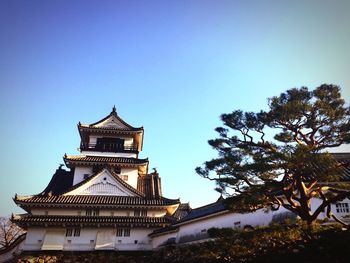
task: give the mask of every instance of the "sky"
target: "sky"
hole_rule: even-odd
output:
[[[121,118],[136,127],[143,126],[145,130],[144,145],[140,158],[150,158],[150,168],[156,167],[162,178],[163,195],[169,198],[179,198],[194,208],[215,201],[220,195],[214,191],[215,184],[197,175],[194,169],[217,154],[207,143],[208,139],[216,138],[215,127],[220,126],[220,114],[235,110],[256,111],[267,108],[267,98],[277,95],[290,88],[305,86],[313,89],[324,83],[340,85],[345,100],[350,103],[350,0],[285,1],[186,0],[170,1],[74,1],[36,1],[0,0],[0,134],[1,138],[0,157],[0,216],[24,212],[13,203],[14,194],[27,195],[39,193],[46,187],[65,154],[78,154],[80,139],[76,123],[92,123],[108,115],[114,104]],[[340,150],[350,151],[348,145]]]

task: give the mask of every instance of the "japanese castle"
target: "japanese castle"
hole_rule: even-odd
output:
[[[162,196],[161,179],[156,170],[149,173],[149,159],[140,159],[139,154],[142,150],[144,134],[143,127],[135,128],[124,121],[118,114],[114,106],[112,112],[106,117],[92,124],[86,125],[79,122],[78,128],[81,139],[79,155],[64,155],[65,166],[70,169],[63,169],[61,165],[56,171],[45,190],[39,194],[28,196],[15,195],[14,202],[28,213],[13,216],[12,221],[27,230],[26,238],[22,245],[22,250],[26,251],[49,250],[140,250],[152,250],[152,239],[149,235],[158,229],[170,226],[177,219],[174,215],[180,204],[179,199],[167,199]]]
[[[142,127],[136,129],[121,119],[114,108],[108,116],[97,122],[89,125],[77,124],[81,139],[80,148],[80,155],[64,155],[65,169],[61,165],[56,171],[45,190],[39,194],[30,196],[15,196],[14,200],[16,204],[25,210],[26,214],[12,216],[11,220],[26,230],[11,247],[0,252],[0,262],[6,258],[11,259],[14,253],[25,251],[55,250],[76,251],[115,250],[122,251],[151,250],[162,246],[201,241],[208,239],[207,230],[214,227],[225,227],[243,229],[247,226],[252,227],[268,225],[272,222],[281,222],[286,218],[291,218],[291,212],[284,208],[268,211],[261,209],[248,213],[241,213],[229,210],[222,196],[216,202],[192,209],[188,203],[180,204],[180,199],[167,199],[162,196],[161,181],[157,171],[148,172],[149,160],[137,158],[142,149],[144,132]],[[334,157],[345,166],[339,175],[342,181],[350,182],[350,153],[333,153]],[[331,205],[333,214],[345,221],[350,215],[350,200],[346,198],[342,201]],[[317,206],[320,200],[316,198],[311,202],[311,207]],[[319,215],[320,220],[327,216],[325,211]]]

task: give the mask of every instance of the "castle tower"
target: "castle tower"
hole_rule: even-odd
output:
[[[42,193],[29,196],[15,196],[14,201],[28,213],[20,215],[14,215],[11,220],[27,230],[27,235],[22,249],[31,251],[42,250],[65,250],[72,251],[81,250],[85,251],[94,250],[147,250],[152,248],[151,240],[148,235],[158,228],[169,226],[175,219],[173,215],[180,203],[178,199],[167,199],[162,196],[160,177],[156,170],[148,174],[149,159],[138,159],[139,154],[142,149],[144,131],[142,127],[138,128],[133,127],[124,121],[117,113],[114,106],[112,112],[107,116],[99,121],[92,124],[77,124],[81,139],[79,155],[69,155],[65,154],[63,159],[68,170],[59,167],[49,183]]]

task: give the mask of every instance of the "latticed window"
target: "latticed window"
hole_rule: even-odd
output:
[[[80,236],[80,228],[67,228],[66,231],[66,235],[67,237],[76,236]]]
[[[67,228],[66,230],[66,234],[67,238],[68,236],[72,236],[73,230],[72,228]]]
[[[86,216],[98,216],[99,214],[99,210],[97,209],[87,209],[86,212]]]
[[[143,210],[141,210],[141,216],[142,216],[146,217],[147,215],[147,210],[145,209]]]
[[[74,236],[80,236],[80,228],[75,228],[74,231]]]
[[[347,203],[337,203],[336,206],[336,212],[339,213],[349,213],[349,204]]]
[[[123,229],[121,228],[117,228],[116,235],[117,236],[119,236],[117,237],[123,236]]]
[[[134,209],[134,215],[135,217],[139,217],[141,214],[141,210],[140,209],[136,209],[135,211]]]
[[[130,236],[130,229],[124,229],[124,236],[126,237]]]

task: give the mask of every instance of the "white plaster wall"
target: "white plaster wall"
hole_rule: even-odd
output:
[[[95,246],[97,233],[97,229],[91,228],[81,228],[80,232],[80,236],[76,237],[76,236],[65,237],[64,246],[63,250],[68,250],[85,251],[94,250]]]
[[[22,249],[25,251],[36,251],[40,250],[44,240],[46,230],[44,229],[46,228],[36,228],[30,227],[32,228],[28,228],[25,241],[24,242],[22,246]]]
[[[137,168],[122,168],[121,170],[121,174],[124,175],[128,175],[128,180],[124,182],[126,182],[130,185],[136,189],[137,189],[138,170]]]
[[[88,151],[81,151],[82,156],[83,155],[96,156],[115,157],[124,157],[133,158],[137,158],[137,154],[135,153],[120,153],[106,152]]]
[[[277,211],[269,211],[265,212],[265,210],[261,209],[251,213],[240,214],[240,213],[227,212],[222,214],[216,214],[216,215],[187,222],[178,225],[179,227],[178,233],[175,235],[169,235],[169,237],[176,237],[176,242],[178,242],[181,237],[195,235],[202,233],[202,229],[206,231],[211,228],[235,228],[235,223],[241,222],[239,223],[241,229],[246,225],[250,225],[254,227],[267,225],[271,222],[273,215],[280,213],[286,212],[288,210],[282,208]],[[163,238],[157,237],[154,245],[161,242]]]
[[[176,238],[178,233],[176,232],[170,232],[172,233],[167,233],[162,235],[156,236],[152,238],[152,247],[153,249],[157,248],[165,243],[168,239],[172,238]]]
[[[79,183],[84,180],[84,174],[88,174],[91,175],[93,174],[92,169],[92,167],[82,166],[77,166],[75,169],[74,173],[73,184],[73,185],[77,185],[75,184]]]
[[[345,217],[350,216],[350,213],[346,213],[338,212],[337,213],[336,204],[331,204],[331,210],[334,215],[340,219],[342,219]],[[313,212],[321,205],[322,201],[322,200],[315,198],[311,200],[311,211]],[[318,217],[318,219],[322,219],[327,217],[326,212],[326,208],[325,211],[320,213],[320,214]],[[341,203],[347,203],[350,210],[350,200],[347,198],[343,199],[345,200],[338,202]]]
[[[116,228],[81,228],[80,235],[79,237],[74,236],[66,237],[65,234],[65,228],[61,228],[64,239],[63,250],[89,251],[95,249],[96,240],[98,231],[105,230],[109,231],[116,232]],[[138,228],[130,230],[130,237],[115,237],[115,250],[147,250],[152,249],[151,239],[147,236],[156,229],[154,228]],[[34,228],[30,228],[27,233],[27,237],[23,246],[23,250],[31,250],[35,251],[40,250],[45,236],[46,230],[45,228],[40,229]],[[48,228],[48,230],[52,230],[54,228]],[[117,242],[121,239],[121,243]],[[135,244],[135,240],[137,240],[137,244]],[[39,243],[38,240],[43,240]]]

